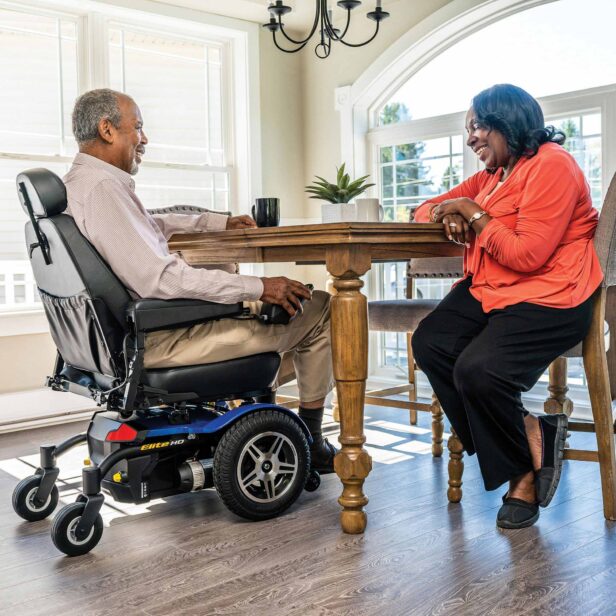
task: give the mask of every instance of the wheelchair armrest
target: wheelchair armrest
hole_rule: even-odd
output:
[[[187,205],[176,205],[147,210],[151,214],[165,214],[169,213],[178,214],[201,214],[206,212],[231,216],[231,211],[221,211],[204,208],[199,206]]]
[[[183,299],[164,300],[156,299],[140,299],[130,303],[127,308],[127,318],[134,323],[136,331],[143,332],[186,327],[205,321],[237,316],[243,313],[243,303],[223,304],[199,300]]]
[[[176,205],[153,209],[148,209],[148,212],[153,215],[160,214],[201,214],[209,212],[210,213],[225,215],[231,217],[233,212],[229,211],[222,211],[209,209],[198,206],[188,205]],[[235,262],[235,269],[234,273],[239,274],[239,265]]]

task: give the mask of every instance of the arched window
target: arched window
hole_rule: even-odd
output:
[[[568,135],[566,146],[577,159],[591,185],[594,205],[600,207],[608,170],[603,174],[604,125],[602,111],[607,112],[614,94],[609,84],[616,84],[616,37],[612,36],[611,25],[616,19],[616,4],[607,0],[559,0],[508,16],[473,33],[447,49],[414,74],[375,110],[375,126],[367,135],[372,147],[373,171],[378,172],[383,203],[389,220],[407,220],[411,210],[429,196],[442,193],[480,168],[464,146],[463,118],[474,94],[496,83],[512,83],[525,89],[542,102],[547,122],[555,125]]]
[[[527,90],[535,97],[544,97],[571,91],[585,90],[616,82],[616,39],[613,32],[613,25],[616,19],[616,4],[610,0],[558,0],[522,11],[506,17],[470,34],[437,56],[425,66],[416,72],[390,96],[384,106],[400,103],[406,106],[407,119],[427,118],[466,110],[473,94],[496,83],[513,83]]]

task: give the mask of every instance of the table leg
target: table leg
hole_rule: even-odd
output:
[[[363,491],[363,483],[371,469],[372,459],[363,447],[366,438],[363,432],[365,386],[368,364],[368,342],[367,299],[360,291],[363,283],[358,277],[369,269],[371,262],[352,248],[339,247],[328,251],[328,271],[335,276],[334,286],[337,292],[331,299],[332,343],[333,369],[337,385],[338,401],[340,412],[340,441],[342,448],[335,460],[335,470],[343,484],[343,491],[338,501],[343,508],[340,518],[343,531],[352,534],[364,533],[368,518],[362,508],[369,502]]]
[[[339,410],[338,397],[336,389],[334,389],[332,399],[332,410],[333,420],[338,423],[340,423],[340,414]],[[337,292],[334,286],[334,276],[329,275],[327,280],[326,287],[326,291],[332,296],[336,294]]]

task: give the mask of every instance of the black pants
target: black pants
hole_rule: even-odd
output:
[[[592,297],[575,308],[557,309],[529,303],[522,303],[484,313],[481,304],[470,294],[471,279],[466,279],[453,288],[433,312],[420,323],[412,338],[413,353],[419,367],[425,372],[449,420],[468,454],[476,453],[486,489],[494,490],[504,483],[533,469],[523,418],[526,413],[522,405],[521,394],[533,387],[552,361],[581,341],[589,330],[592,316]]]

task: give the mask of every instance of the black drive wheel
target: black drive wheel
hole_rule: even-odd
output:
[[[14,490],[12,498],[12,504],[15,511],[22,518],[30,522],[42,520],[49,516],[55,509],[58,503],[59,496],[57,487],[54,485],[50,494],[45,503],[41,505],[36,504],[34,500],[42,479],[42,475],[34,475],[21,480],[17,485]]]
[[[220,441],[215,451],[213,464],[215,488],[229,510],[246,519],[262,520],[274,517],[286,510],[300,495],[304,487],[309,470],[310,458],[308,443],[303,431],[298,422],[286,414],[274,409],[265,409],[244,417],[230,427]]]
[[[103,523],[101,515],[98,513],[94,524],[88,536],[81,540],[76,537],[75,531],[81,517],[86,506],[84,502],[77,502],[66,506],[60,510],[54,519],[51,531],[51,535],[53,542],[58,549],[68,556],[77,556],[85,554],[92,550],[96,546],[100,540],[103,532]]]

